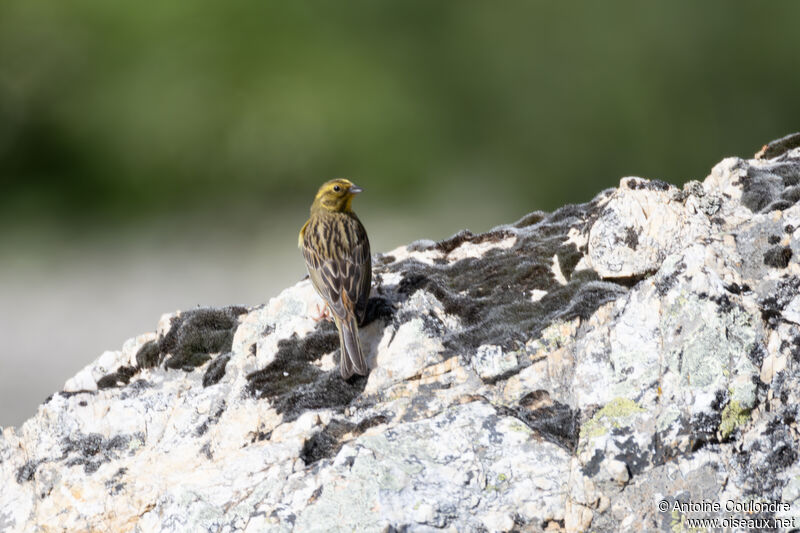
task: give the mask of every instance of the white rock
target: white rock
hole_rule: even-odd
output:
[[[624,178],[619,189],[602,192],[592,203],[567,207],[553,215],[535,213],[484,237],[462,234],[445,246],[423,241],[390,252],[394,261],[376,260],[370,312],[358,335],[370,369],[369,377],[342,381],[337,371],[338,336],[332,324],[311,318],[320,299],[307,279],[247,312],[206,309],[163,314],[156,332],[128,339],[119,351],[106,351],[71,378],[19,428],[1,428],[0,444],[0,531],[68,530],[137,531],[295,531],[342,530],[495,531],[557,529],[572,531],[661,530],[671,517],[657,512],[659,500],[726,501],[784,501],[795,507],[800,499],[800,446],[795,419],[800,398],[800,261],[800,205],[788,205],[800,182],[800,148],[769,160],[726,159],[702,183],[690,182],[682,190],[636,178]],[[136,353],[147,342],[171,342],[170,351],[205,355],[184,369],[137,368]],[[190,344],[179,347],[171,329],[182,318]],[[98,390],[97,381],[111,373],[120,379]]]
[[[513,518],[509,513],[500,512],[494,511],[496,512],[490,512],[480,517],[481,522],[486,529],[491,532],[507,532],[512,530],[515,524]]]

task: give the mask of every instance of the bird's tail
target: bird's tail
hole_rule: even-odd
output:
[[[347,318],[336,321],[340,338],[341,355],[340,356],[340,371],[343,379],[347,379],[354,373],[362,375],[367,375],[368,371],[366,363],[359,343],[357,319],[352,314]]]

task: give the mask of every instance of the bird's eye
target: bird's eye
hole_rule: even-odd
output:
[[[341,189],[342,188],[338,185],[334,185],[333,189],[335,192],[339,192]]]

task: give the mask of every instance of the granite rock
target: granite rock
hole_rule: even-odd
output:
[[[688,530],[687,520],[695,516],[793,518],[800,509],[800,467],[797,424],[800,383],[800,265],[800,148],[790,138],[769,144],[755,159],[726,158],[706,178],[678,187],[632,177],[584,204],[566,206],[552,213],[536,212],[480,235],[464,231],[442,242],[419,241],[375,257],[373,289],[360,337],[372,373],[343,382],[338,375],[338,337],[332,324],[311,319],[319,299],[306,279],[261,306],[196,309],[164,315],[153,332],[133,338],[76,373],[19,428],[4,427],[0,436],[0,531],[542,531]],[[723,502],[720,512],[684,513],[671,510],[675,502]],[[727,501],[781,503],[755,513],[726,512]]]

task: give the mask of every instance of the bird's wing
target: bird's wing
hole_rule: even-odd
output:
[[[338,265],[339,261],[329,260],[323,260],[318,252],[306,245],[303,250],[311,282],[320,296],[324,299],[335,315],[339,317],[344,317],[346,313],[341,297],[343,285]]]
[[[348,250],[337,249],[335,245],[329,246],[329,250],[333,251],[331,258],[323,258],[310,242],[306,242],[303,251],[312,283],[318,292],[330,307],[334,314],[341,318],[353,313],[359,321],[363,319],[371,285],[371,266],[370,247],[365,231],[359,222],[352,234],[354,238],[352,245]]]

